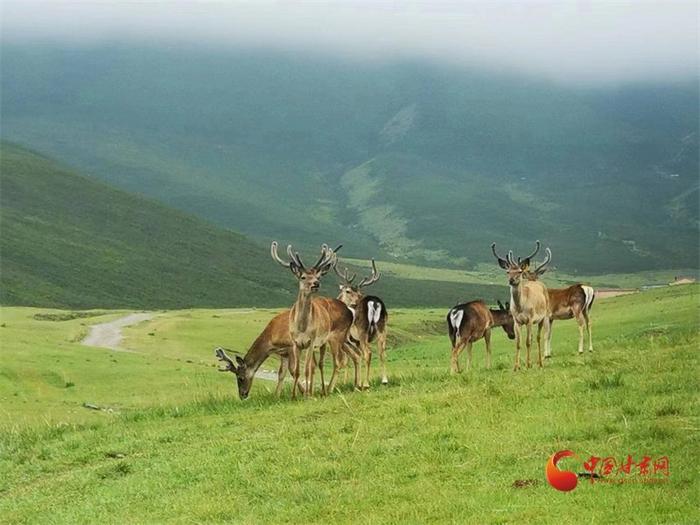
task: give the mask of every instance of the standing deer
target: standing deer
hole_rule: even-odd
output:
[[[491,327],[501,326],[510,340],[515,338],[513,318],[509,310],[509,302],[505,306],[498,300],[499,309],[489,309],[482,300],[476,300],[458,305],[451,309],[447,316],[448,333],[452,344],[451,367],[451,373],[460,373],[459,357],[466,345],[467,353],[467,371],[471,369],[472,357],[472,344],[482,338],[486,341],[486,368],[491,369]]]
[[[337,378],[338,370],[342,363],[341,352],[353,320],[352,312],[338,299],[314,296],[320,286],[320,280],[336,263],[336,252],[341,246],[332,251],[326,244],[322,245],[320,257],[314,265],[307,270],[298,253],[294,252],[291,244],[287,248],[288,261],[281,260],[277,252],[278,243],[274,240],[271,245],[271,255],[274,260],[291,271],[298,281],[299,287],[297,298],[289,313],[289,332],[293,344],[290,354],[290,367],[293,377],[292,397],[295,398],[299,377],[299,367],[300,351],[305,350],[305,372],[306,386],[305,395],[313,395],[313,371],[312,360],[316,348],[320,352],[319,367],[321,378],[322,394],[327,392],[323,376],[323,363],[326,345],[330,347],[333,360],[333,371],[327,390],[333,392]]]
[[[584,351],[584,329],[588,333],[589,351],[593,352],[590,314],[590,310],[595,297],[595,292],[592,287],[581,284],[575,284],[566,288],[560,289],[554,289],[548,288],[548,292],[550,307],[550,330],[545,351],[545,358],[551,357],[551,348],[552,326],[554,320],[564,320],[575,318],[579,327],[579,340],[578,351],[581,355]],[[536,280],[547,271],[547,267],[528,273],[528,279]]]
[[[542,335],[548,341],[550,331],[549,298],[546,286],[540,281],[527,279],[531,259],[539,252],[540,242],[536,240],[536,247],[534,252],[523,260],[519,258],[517,263],[514,261],[512,251],[508,252],[506,260],[499,256],[496,251],[495,243],[491,244],[492,251],[498,262],[499,266],[507,272],[511,295],[510,310],[514,320],[516,347],[514,370],[520,370],[521,326],[526,325],[526,364],[529,369],[531,365],[532,326],[537,324],[538,366],[543,367],[542,354]],[[544,262],[536,268],[535,273],[542,272],[551,259],[551,251],[546,247],[546,256]]]
[[[351,340],[356,341],[364,358],[366,373],[361,388],[369,388],[370,369],[372,354],[370,343],[377,341],[381,366],[381,384],[388,384],[388,378],[386,372],[386,346],[387,332],[386,328],[388,313],[384,302],[377,296],[363,294],[362,288],[372,285],[380,278],[380,273],[376,270],[376,262],[372,258],[372,272],[371,276],[363,278],[357,285],[353,285],[356,275],[349,276],[348,268],[342,275],[334,265],[334,270],[343,282],[339,285],[340,291],[338,298],[353,311],[354,319],[350,332]]]

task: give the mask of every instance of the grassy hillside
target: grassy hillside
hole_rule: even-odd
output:
[[[276,305],[289,301],[292,296],[288,277],[276,272],[266,252],[240,235],[214,227],[202,221],[143,198],[112,189],[96,181],[63,169],[50,160],[19,147],[1,144],[0,187],[2,230],[0,241],[2,264],[0,300],[1,304],[85,307],[123,307],[164,308],[198,306]]]
[[[320,238],[343,239],[350,255],[469,269],[490,260],[489,243],[494,241],[524,252],[537,237],[552,247],[556,263],[566,273],[597,274],[698,266],[698,83],[619,86],[580,90],[527,78],[405,62],[373,63],[250,50],[133,46],[48,46],[7,43],[2,50],[3,136],[46,152],[88,174],[257,238],[282,237],[312,248]]]
[[[494,334],[494,369],[484,370],[483,342],[475,346],[475,370],[460,376],[449,376],[449,344],[442,327],[444,310],[398,310],[390,319],[389,385],[361,393],[345,390],[328,398],[296,402],[272,397],[270,383],[258,379],[248,402],[237,401],[231,376],[214,371],[213,345],[245,349],[273,311],[199,310],[164,312],[154,320],[126,329],[128,352],[105,351],[75,344],[87,325],[115,315],[97,311],[98,316],[64,321],[38,320],[35,315],[49,311],[25,308],[2,308],[3,359],[0,363],[0,512],[5,523],[50,522],[335,522],[402,523],[411,522],[524,523],[619,522],[640,523],[697,522],[700,518],[695,502],[700,478],[692,459],[698,456],[697,331],[700,287],[687,285],[599,301],[594,308],[595,353],[576,356],[576,323],[559,323],[554,338],[554,355],[543,370],[511,371],[513,347],[501,332]],[[591,455],[639,459],[644,455],[670,457],[670,476],[665,484],[645,484],[632,474],[624,484],[591,483],[582,479],[573,493],[558,493],[544,482],[544,463],[553,452],[569,448],[585,460]],[[583,470],[579,461],[564,460],[564,469]],[[85,402],[105,408],[99,412],[82,407]]]
[[[2,233],[0,237],[1,273],[0,303],[7,305],[27,305],[81,308],[99,307],[156,308],[223,306],[279,306],[293,303],[297,285],[290,273],[283,270],[270,259],[267,247],[141,197],[128,194],[62,168],[53,161],[20,147],[2,143],[0,151],[0,214]],[[473,283],[457,286],[440,278],[419,281],[389,275],[375,289],[393,306],[454,304],[466,297],[505,297],[506,289],[501,284]],[[335,294],[335,276],[329,276],[324,283],[326,293]]]

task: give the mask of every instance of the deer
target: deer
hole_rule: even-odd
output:
[[[498,255],[496,251],[496,244],[492,243],[491,247],[500,267],[506,271],[510,288],[510,309],[514,322],[516,349],[515,356],[514,371],[520,370],[521,329],[526,326],[526,367],[531,368],[531,359],[532,327],[537,324],[538,367],[543,368],[542,353],[542,336],[545,341],[549,341],[550,323],[550,312],[549,297],[546,286],[541,281],[528,279],[528,274],[531,260],[538,252],[540,248],[540,242],[536,240],[536,247],[533,253],[523,259],[518,258],[518,263],[513,258],[513,254],[510,250],[505,259]],[[535,269],[535,274],[542,272],[551,260],[551,250],[547,247],[545,260]]]
[[[357,274],[350,275],[347,267],[342,274],[334,265],[334,271],[342,281],[339,285],[340,292],[338,298],[353,312],[354,320],[350,330],[350,340],[358,346],[365,363],[365,378],[361,385],[361,389],[368,389],[372,354],[371,343],[376,340],[379,352],[381,367],[381,384],[385,385],[389,383],[386,371],[386,349],[388,312],[384,303],[379,297],[372,295],[364,295],[362,289],[371,285],[379,280],[380,274],[377,270],[375,262],[373,258],[371,262],[372,270],[371,275],[363,278],[359,283],[353,284]]]
[[[226,353],[225,349],[219,347],[214,350],[219,361],[224,361],[225,367],[217,369],[221,372],[231,372],[235,374],[240,398],[244,400],[248,397],[255,374],[264,361],[272,355],[277,355],[280,359],[280,365],[277,376],[276,395],[280,395],[283,387],[283,383],[287,368],[291,368],[289,354],[293,344],[289,331],[289,310],[285,310],[272,319],[252,344],[244,356],[235,355],[235,362]]]
[[[550,330],[545,351],[545,358],[551,357],[551,347],[552,327],[554,320],[565,320],[575,318],[579,327],[579,337],[578,354],[584,353],[584,330],[588,333],[589,352],[593,352],[590,314],[590,310],[595,297],[595,291],[592,287],[578,283],[566,288],[556,289],[548,288],[548,292],[550,307]],[[548,268],[543,268],[538,271],[528,272],[528,279],[537,280]]]
[[[289,244],[287,248],[288,261],[282,260],[278,254],[278,243],[274,240],[271,245],[271,255],[274,261],[290,270],[297,280],[299,288],[296,301],[290,309],[288,327],[292,343],[289,359],[289,367],[293,377],[292,398],[295,399],[299,378],[299,366],[300,352],[305,350],[305,378],[307,387],[303,393],[307,396],[313,396],[313,378],[314,368],[311,363],[315,350],[319,349],[319,359],[318,366],[321,377],[321,386],[323,395],[334,390],[339,368],[343,366],[341,353],[353,320],[352,312],[340,300],[315,296],[320,286],[320,280],[337,262],[337,252],[341,246],[332,251],[325,243],[321,248],[321,255],[314,265],[308,268],[304,264],[298,253]],[[323,376],[323,364],[326,346],[330,347],[333,360],[333,372],[327,388]]]
[[[252,344],[244,356],[235,351],[235,361],[226,354],[226,349],[218,346],[215,350],[215,354],[219,361],[224,361],[224,368],[217,368],[221,372],[231,372],[236,376],[239,398],[245,400],[249,395],[255,375],[260,366],[271,356],[275,355],[281,359],[277,374],[277,383],[275,393],[279,397],[282,391],[287,370],[292,373],[289,356],[293,345],[289,330],[289,310],[285,310],[273,318]],[[359,368],[357,359],[353,358],[355,365],[355,386],[359,385]],[[355,350],[351,348],[345,348],[346,352],[351,353]],[[302,393],[305,389],[299,383],[298,388]],[[318,366],[315,357],[312,366]]]
[[[501,326],[510,340],[515,339],[514,322],[513,317],[510,312],[510,305],[507,301],[505,305],[497,301],[499,309],[490,309],[483,300],[476,300],[455,306],[448,313],[446,318],[450,340],[452,344],[451,365],[452,374],[462,373],[459,363],[459,356],[466,346],[467,353],[467,372],[472,366],[472,344],[483,338],[486,346],[486,368],[491,369],[491,331],[493,327]]]

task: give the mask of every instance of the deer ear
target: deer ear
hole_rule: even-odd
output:
[[[503,269],[506,269],[506,271],[509,267],[508,263],[504,259],[500,259],[499,257],[498,262],[499,266]]]

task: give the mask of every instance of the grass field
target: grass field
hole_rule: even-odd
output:
[[[231,374],[218,374],[212,348],[218,344],[243,351],[271,316],[273,310],[193,310],[160,312],[155,319],[126,329],[125,352],[110,351],[78,345],[90,325],[125,313],[98,311],[93,316],[72,318],[64,312],[27,308],[2,308],[0,378],[0,521],[9,523],[312,522],[423,523],[427,522],[490,523],[692,523],[700,521],[696,503],[699,488],[697,363],[700,286],[681,286],[598,301],[593,308],[595,353],[576,356],[577,329],[574,322],[559,322],[554,337],[554,356],[544,368],[512,373],[513,345],[501,331],[494,334],[494,369],[485,371],[483,343],[475,344],[475,369],[459,376],[449,376],[449,345],[443,324],[445,310],[410,309],[390,311],[389,387],[380,387],[375,378],[370,392],[352,392],[348,386],[330,397],[294,402],[272,396],[273,383],[257,379],[250,400],[239,402]],[[669,456],[672,473],[665,484],[590,484],[582,479],[572,493],[557,492],[544,481],[544,465],[551,453],[569,448],[582,457]],[[580,461],[566,459],[562,467],[581,471]]]

